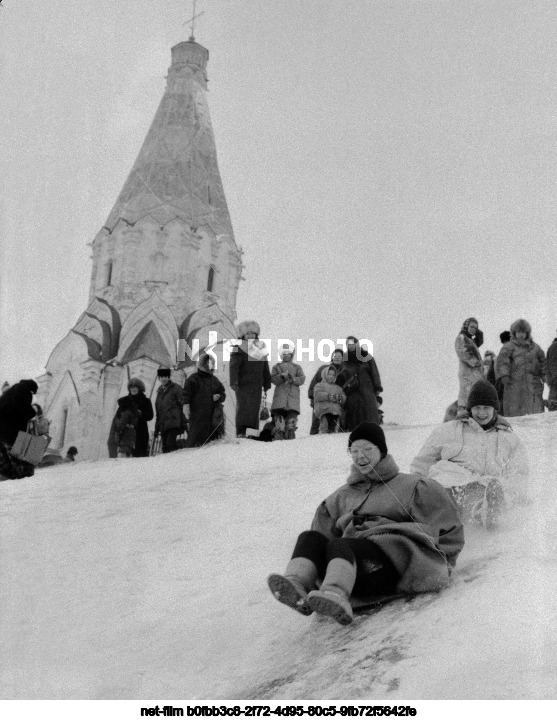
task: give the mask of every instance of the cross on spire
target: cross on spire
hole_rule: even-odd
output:
[[[188,41],[195,41],[194,32],[195,20],[204,14],[204,11],[199,12],[201,13],[196,14],[196,8],[197,0],[193,0],[193,14],[191,18],[183,23],[185,25],[190,24],[191,29],[191,33]]]

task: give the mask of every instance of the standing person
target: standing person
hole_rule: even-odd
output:
[[[268,577],[268,586],[277,600],[304,615],[314,612],[331,617],[344,626],[352,622],[353,616],[350,600],[351,595],[387,594],[396,592],[412,594],[439,590],[447,586],[458,556],[464,544],[463,528],[455,505],[445,490],[435,481],[417,475],[400,473],[397,465],[388,451],[384,433],[378,424],[365,422],[359,425],[349,436],[348,449],[352,462],[347,482],[325,499],[317,509],[310,529],[299,536],[291,559],[283,575],[273,574]],[[317,591],[318,578],[323,579]]]
[[[132,457],[135,448],[137,433],[137,427],[139,419],[139,413],[137,407],[131,394],[118,399],[116,412],[113,418],[107,442],[108,450],[110,458],[124,457]]]
[[[345,429],[351,431],[362,422],[379,423],[380,419],[378,399],[382,390],[381,382],[378,369],[374,359],[367,350],[361,348],[358,339],[350,335],[346,340],[347,351],[346,356],[336,382],[343,390],[346,395],[345,412]]]
[[[7,389],[0,397],[0,479],[18,479],[34,475],[34,465],[11,456],[10,451],[20,431],[26,431],[29,421],[35,417],[36,412],[32,405],[33,395],[37,393],[38,387],[35,381],[30,379],[24,379]]]
[[[496,355],[493,351],[487,350],[484,352],[484,356],[482,364],[482,368],[485,379],[489,382],[495,387],[496,380],[495,373],[495,365]]]
[[[156,372],[160,382],[155,402],[156,417],[155,436],[160,434],[163,454],[177,450],[177,436],[184,432],[186,425],[183,410],[183,392],[179,385],[170,380],[171,371],[167,368],[161,368]]]
[[[271,377],[269,365],[267,358],[268,351],[264,343],[259,340],[260,326],[254,321],[246,321],[239,324],[238,329],[238,337],[241,341],[240,345],[232,346],[229,369],[230,377],[230,385],[236,396],[236,435],[240,438],[245,438],[247,428],[259,429],[259,416],[262,396],[262,392],[267,392],[271,386]]]
[[[74,446],[70,446],[67,451],[65,458],[66,462],[75,462],[75,457],[78,453],[78,449]]]
[[[504,416],[518,416],[544,412],[543,395],[545,376],[545,354],[538,344],[533,341],[531,333],[531,326],[525,319],[519,319],[511,325],[511,340],[503,346],[497,359],[496,372],[504,387]]]
[[[504,396],[504,387],[498,374],[497,367],[497,359],[496,357],[494,368],[496,381],[495,382],[495,388],[496,388],[499,400],[500,408],[502,410],[504,406],[503,400]],[[502,345],[510,341],[511,337],[510,331],[503,331],[500,335],[500,341]]]
[[[188,431],[187,447],[197,447],[202,446],[211,441],[221,438],[224,433],[224,416],[219,421],[215,426],[213,419],[217,405],[224,403],[226,397],[225,388],[218,378],[214,376],[215,363],[213,358],[206,353],[201,353],[197,363],[197,370],[185,380],[183,395],[185,405],[184,412],[189,424]]]
[[[549,387],[549,393],[547,402],[548,410],[552,411],[557,410],[557,336],[548,348],[546,360],[546,382]]]
[[[149,438],[148,421],[152,420],[154,416],[153,406],[150,399],[145,396],[145,386],[142,380],[138,378],[131,378],[128,383],[128,392],[134,403],[139,414],[136,430],[135,448],[133,454],[134,457],[145,457],[149,455]]]
[[[322,370],[322,380],[314,386],[314,412],[316,417],[320,419],[319,434],[334,433],[339,431],[342,408],[346,400],[346,396],[341,387],[336,384],[337,368],[332,364]]]
[[[525,448],[506,420],[498,415],[499,403],[495,388],[484,379],[476,382],[470,392],[466,403],[471,417],[451,421],[435,427],[410,465],[411,472],[423,474],[437,481],[448,490],[458,507],[464,522],[478,522],[490,529],[495,528],[506,498],[520,503],[527,498],[528,462]]]
[[[459,380],[459,392],[457,404],[457,417],[467,417],[466,409],[467,399],[472,385],[478,380],[483,379],[482,360],[481,355],[478,349],[483,343],[483,332],[479,330],[477,318],[471,317],[465,320],[460,331],[455,340],[455,349],[459,362],[458,376]]]
[[[300,365],[293,362],[293,351],[288,346],[284,346],[280,352],[281,361],[273,366],[271,373],[271,383],[275,385],[271,409],[271,417],[282,416],[287,424],[290,419],[297,419],[300,412],[300,387],[305,381],[305,375]]]
[[[314,386],[322,380],[322,371],[332,365],[336,366],[337,374],[340,372],[344,358],[344,351],[342,348],[338,348],[333,351],[329,362],[323,365],[317,370],[310,383],[308,389],[308,395],[312,409],[314,409]],[[313,411],[312,416],[312,422],[310,430],[310,435],[318,434],[320,425],[320,420]],[[343,419],[341,415],[339,430],[344,430]]]

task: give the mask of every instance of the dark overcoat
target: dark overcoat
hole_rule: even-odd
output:
[[[16,439],[19,431],[26,431],[28,423],[36,414],[35,410],[32,406],[33,394],[26,385],[25,381],[14,384],[5,393],[0,396],[0,441],[12,446]]]
[[[226,395],[225,389],[220,380],[211,373],[200,368],[186,379],[183,392],[184,403],[190,405],[190,410],[187,445],[189,447],[201,446],[210,441],[215,440],[222,436],[223,429],[212,429],[212,422],[213,413],[217,404],[224,402]],[[212,399],[215,393],[221,396],[217,402]]]
[[[383,390],[378,369],[374,359],[364,348],[357,351],[351,351],[347,353],[347,359],[343,362],[341,370],[337,378],[337,384],[341,386],[346,395],[344,428],[351,432],[360,422],[371,422],[380,423],[379,409],[376,396]]]
[[[148,422],[152,420],[154,416],[153,406],[151,400],[145,396],[144,392],[140,391],[135,395],[129,395],[135,404],[140,414],[136,429],[136,437],[134,457],[143,457],[148,456],[149,437]]]
[[[237,386],[236,397],[237,404],[236,411],[236,427],[243,426],[249,428],[259,429],[261,400],[263,391],[268,391],[271,386],[271,377],[269,363],[263,353],[253,354],[252,350],[248,355],[248,345],[246,341],[242,341],[241,345],[232,347],[229,370],[230,374],[230,386]]]
[[[161,385],[158,389],[155,403],[156,417],[156,433],[164,433],[169,430],[173,429],[184,430],[183,415],[182,407],[184,403],[183,398],[183,392],[179,385],[173,382],[171,382],[165,386]]]

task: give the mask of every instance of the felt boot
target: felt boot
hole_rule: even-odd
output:
[[[284,575],[276,574],[269,575],[267,579],[270,590],[278,601],[307,616],[313,612],[307,602],[308,591],[315,588],[317,577],[317,568],[311,560],[303,557],[298,557],[290,560],[285,571]]]
[[[311,591],[308,595],[307,602],[312,610],[323,615],[329,616],[342,625],[348,625],[353,621],[353,614],[349,599],[356,579],[356,566],[343,558],[333,558],[328,565],[324,581],[318,591]]]

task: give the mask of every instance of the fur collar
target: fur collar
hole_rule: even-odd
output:
[[[399,474],[399,468],[391,455],[389,453],[376,465],[371,473],[367,474],[363,474],[355,464],[352,464],[349,475],[346,481],[347,485],[355,485],[359,483],[376,483],[380,481],[387,482]]]

